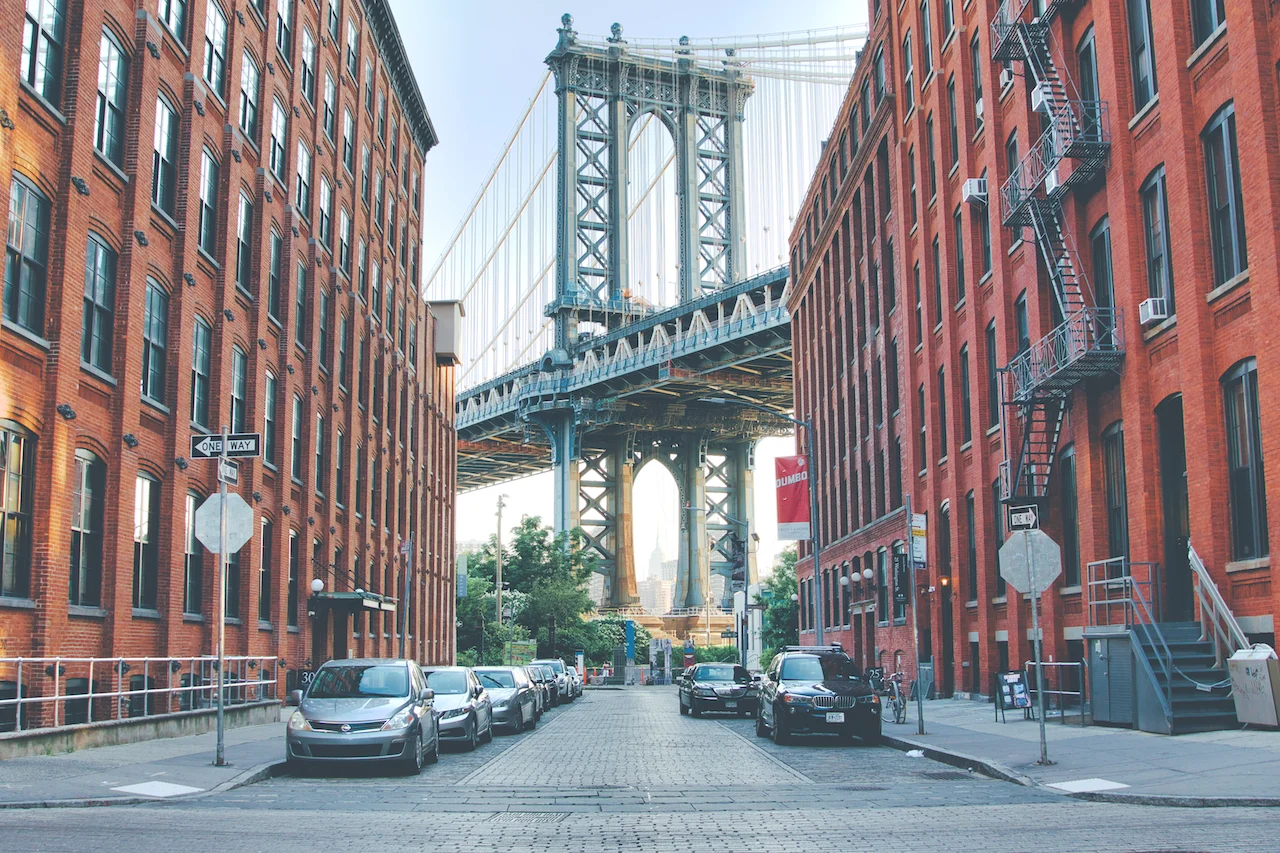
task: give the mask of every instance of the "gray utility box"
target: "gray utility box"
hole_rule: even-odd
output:
[[[1172,725],[1162,707],[1154,685],[1143,670],[1145,661],[1137,659],[1142,653],[1140,643],[1134,633],[1119,627],[1087,627],[1083,633],[1088,655],[1089,697],[1093,723],[1125,726],[1155,733],[1171,734]]]

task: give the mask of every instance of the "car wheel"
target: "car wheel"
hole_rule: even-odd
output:
[[[435,728],[435,733],[430,751],[426,754],[425,761],[426,764],[436,764],[439,759],[440,743],[438,724]]]
[[[421,772],[423,765],[422,738],[420,731],[415,731],[413,738],[405,747],[404,768],[408,775],[417,775]]]
[[[492,742],[493,738],[493,724],[492,717],[490,717],[490,721],[482,738],[482,742],[486,744]]]
[[[530,731],[536,729],[538,722],[538,716],[535,708],[535,713],[532,713],[526,728]]]
[[[786,745],[792,742],[793,737],[786,727],[784,716],[775,708],[773,729],[772,733],[774,742],[778,745]]]
[[[470,722],[469,731],[469,737],[466,748],[468,752],[473,751],[477,748],[478,740],[478,719],[473,717]]]
[[[679,709],[681,715],[689,715],[689,708],[685,703],[682,697],[679,697]]]
[[[871,746],[880,745],[882,738],[881,731],[877,729],[860,735],[864,745]]]
[[[697,718],[702,716],[702,710],[699,706],[696,698],[690,700],[690,711],[693,717]]]
[[[296,777],[306,776],[307,767],[303,762],[291,757],[286,757],[286,769],[289,775]]]
[[[764,723],[763,717],[760,711],[757,710],[755,725],[755,732],[757,737],[764,738],[769,736],[768,730]]]

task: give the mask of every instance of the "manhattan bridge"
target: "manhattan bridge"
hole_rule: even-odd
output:
[[[555,530],[582,529],[605,580],[602,609],[633,609],[638,600],[632,530],[632,484],[640,468],[654,461],[675,479],[682,511],[673,613],[707,607],[711,575],[725,576],[725,608],[734,585],[758,579],[753,549],[753,448],[760,437],[789,433],[787,422],[751,408],[703,402],[709,397],[740,400],[783,413],[793,406],[787,243],[791,226],[844,96],[866,34],[862,26],[728,39],[628,40],[617,23],[608,37],[581,36],[565,14],[543,78],[493,168],[425,283],[426,298],[462,301],[464,348],[457,399],[458,488],[465,491],[552,469]]]

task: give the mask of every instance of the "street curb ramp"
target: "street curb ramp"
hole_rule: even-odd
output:
[[[104,797],[53,800],[41,800],[0,803],[0,809],[38,809],[81,808],[183,802],[225,792],[283,775],[286,771],[286,764],[283,760],[260,763],[208,790],[169,798],[162,798],[139,796]]]

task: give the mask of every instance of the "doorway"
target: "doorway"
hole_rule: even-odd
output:
[[[939,586],[941,591],[941,613],[940,611],[942,654],[942,698],[949,698],[953,696],[955,687],[954,647],[951,584],[944,584]]]
[[[1193,617],[1193,594],[1188,554],[1189,532],[1189,498],[1186,473],[1186,456],[1182,396],[1178,394],[1167,398],[1156,407],[1164,524],[1163,535],[1165,573],[1163,613],[1157,613],[1157,618],[1173,621],[1190,621]]]

